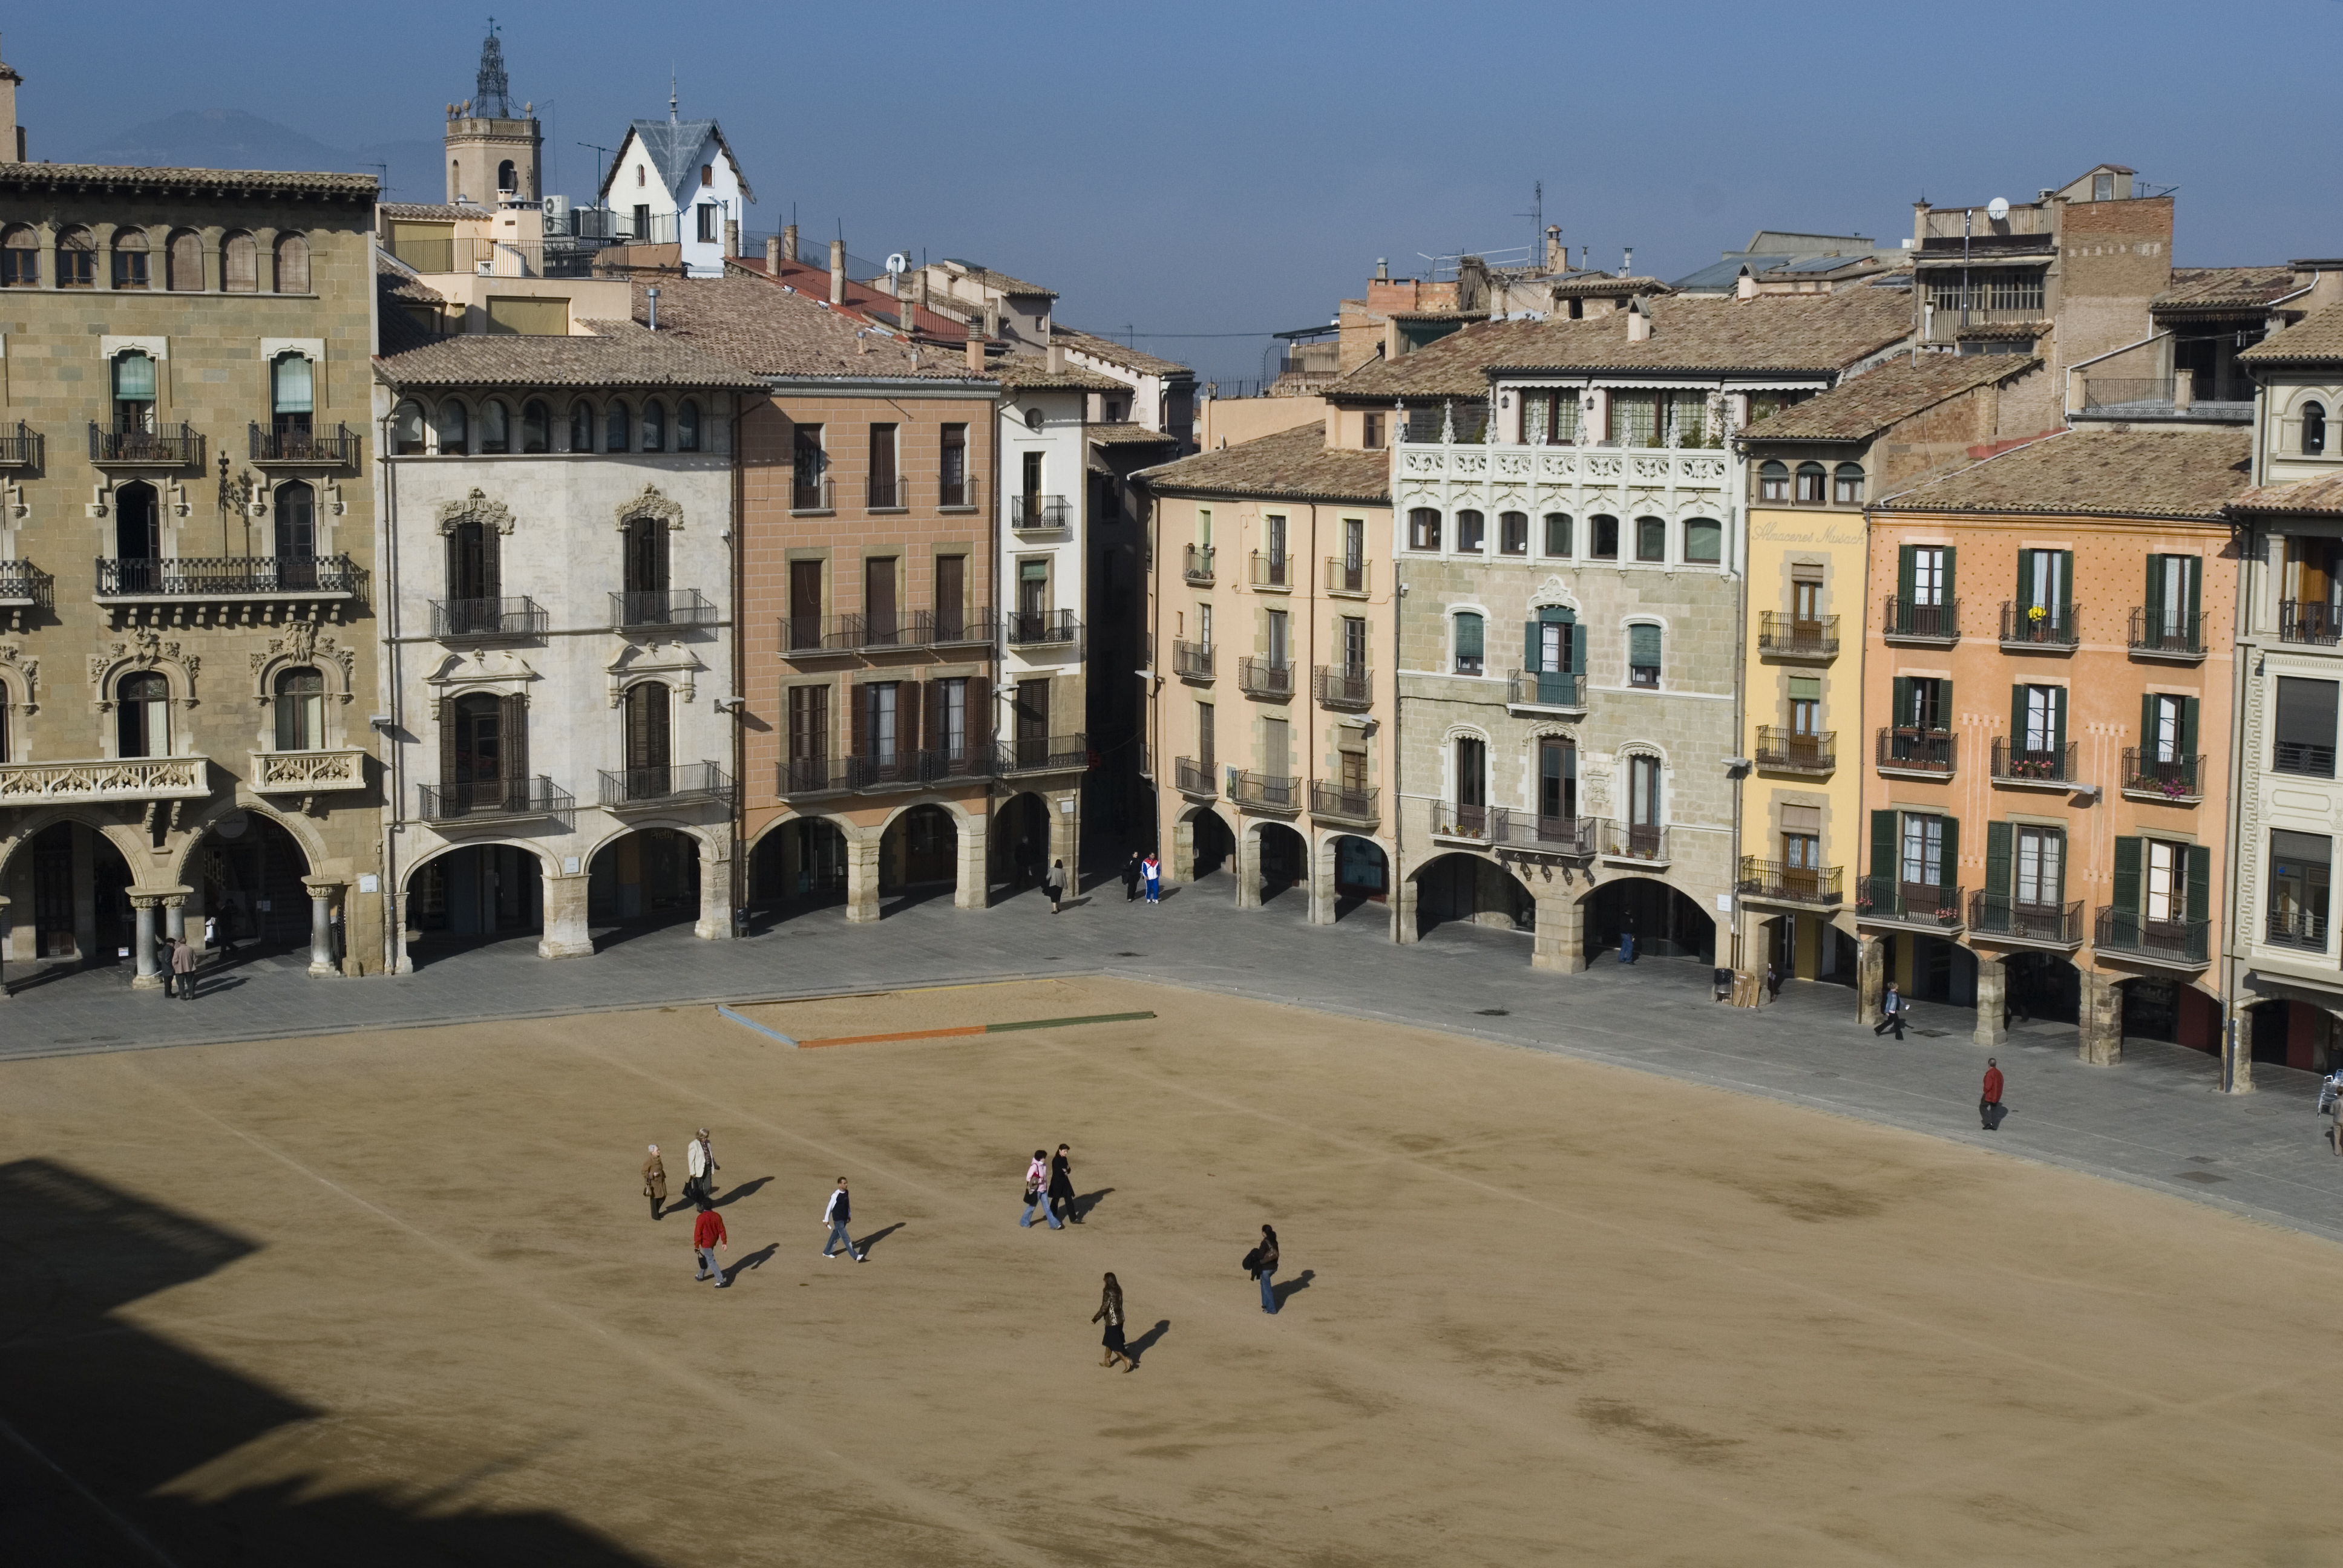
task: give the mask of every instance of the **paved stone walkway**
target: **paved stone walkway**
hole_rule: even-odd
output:
[[[1527,937],[1451,924],[1410,948],[1390,944],[1383,910],[1371,905],[1332,927],[1309,927],[1300,890],[1240,913],[1225,877],[1173,890],[1159,908],[1124,902],[1119,882],[1094,890],[1053,919],[1039,894],[1020,895],[984,911],[955,911],[947,898],[892,906],[878,926],[850,927],[836,908],[799,915],[736,942],[699,942],[687,925],[608,936],[594,959],[544,961],[526,937],[448,954],[399,979],[311,980],[301,952],[228,966],[193,1003],[130,990],[126,967],[43,980],[0,1005],[0,1058],[100,1051],[699,1002],[767,1000],[1082,971],[1188,986],[1563,1052],[1965,1141],[2191,1198],[2343,1241],[2343,1162],[2328,1152],[2310,1074],[2257,1065],[2257,1094],[2221,1096],[2213,1059],[2178,1047],[2133,1040],[2117,1068],[2090,1069],[2075,1060],[2073,1026],[2018,1025],[2000,1053],[2012,1112],[1999,1133],[1983,1133],[1974,1111],[1986,1053],[1970,1041],[1970,1012],[1916,1003],[1906,1042],[1875,1037],[1840,986],[1793,984],[1775,1005],[1751,1012],[1713,1003],[1707,967],[1684,960],[1602,961],[1577,977],[1531,971]]]

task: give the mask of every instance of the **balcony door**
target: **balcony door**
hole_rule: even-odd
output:
[[[867,557],[864,561],[863,599],[865,609],[865,638],[868,645],[891,646],[897,642],[900,630],[898,607],[898,557]]]
[[[1043,453],[1031,451],[1022,454],[1021,471],[1021,525],[1030,528],[1041,527],[1042,522]]]
[[[1577,782],[1574,742],[1565,737],[1543,737],[1538,743],[1538,838],[1551,842],[1574,837],[1577,813]]]
[[[274,537],[277,579],[280,588],[313,590],[317,587],[315,493],[309,483],[296,480],[278,487],[274,503]]]
[[[1662,812],[1662,765],[1659,758],[1639,754],[1628,758],[1627,782],[1627,813],[1631,852],[1648,857],[1657,856]]]
[[[1534,676],[1539,702],[1558,705],[1570,703],[1575,696],[1574,677],[1583,669],[1584,640],[1574,612],[1566,607],[1541,607],[1526,629],[1526,669]]]
[[[442,779],[448,814],[502,808],[508,798],[518,795],[527,765],[522,698],[471,692],[450,703],[449,720],[443,734]]]
[[[1019,564],[1018,594],[1018,636],[1024,639],[1038,639],[1042,637],[1049,609],[1049,565],[1047,560],[1022,560]]]
[[[142,481],[122,486],[116,491],[116,541],[120,587],[118,591],[132,593],[159,591],[160,530],[158,497],[153,487]]]
[[[468,518],[455,524],[447,536],[446,564],[450,629],[459,634],[498,628],[498,601],[500,595],[500,538],[495,527]]]
[[[819,648],[821,645],[822,581],[822,563],[818,560],[799,560],[789,562],[789,613],[788,646],[792,650]]]
[[[966,630],[966,556],[949,555],[935,558],[935,636],[940,642],[955,642],[961,639]]]
[[[124,676],[116,686],[117,756],[126,759],[154,758],[170,755],[168,682],[164,674],[149,671]]]
[[[789,689],[789,739],[788,788],[792,790],[816,790],[829,788],[828,765],[830,688],[823,686],[799,686]]]
[[[283,670],[276,677],[274,696],[276,748],[278,752],[317,750],[325,747],[324,728],[325,686],[321,672],[311,666]]]
[[[623,584],[627,598],[626,617],[628,624],[659,624],[667,620],[669,560],[669,530],[660,519],[650,518],[630,518],[623,528]]]
[[[1198,763],[1207,783],[1212,779],[1216,769],[1215,709],[1213,704],[1200,701],[1196,704]]]
[[[1485,742],[1475,737],[1460,737],[1454,741],[1453,758],[1454,799],[1459,828],[1476,835],[1485,829],[1487,796]]]
[[[1014,688],[1013,701],[1014,733],[1018,764],[1021,767],[1031,768],[1045,766],[1049,759],[1051,711],[1051,681],[1045,678],[1021,679]]]
[[[670,693],[664,684],[642,681],[626,689],[622,713],[623,741],[628,799],[656,799],[670,793]]]

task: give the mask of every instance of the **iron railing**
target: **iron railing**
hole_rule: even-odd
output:
[[[976,493],[974,474],[966,472],[958,479],[947,477],[940,482],[939,506],[947,508],[971,506],[975,504],[971,498]]]
[[[1954,772],[1956,755],[1956,737],[1951,732],[1884,727],[1877,731],[1875,764],[1879,769],[1909,772],[1922,772],[1949,776]]]
[[[1192,545],[1184,547],[1182,575],[1187,583],[1196,586],[1211,586],[1214,579],[1216,551],[1214,547]]]
[[[24,560],[0,561],[0,602],[29,603],[45,606],[52,602],[54,578]]]
[[[903,504],[898,499],[904,490],[900,476],[873,474],[866,477],[865,503],[867,508],[887,509],[895,508]]]
[[[1613,818],[1601,820],[1601,853],[1607,857],[1653,861],[1668,860],[1667,830],[1664,824],[1623,822]]]
[[[1584,676],[1564,671],[1531,671],[1513,670],[1508,672],[1508,702],[1519,706],[1576,708],[1584,706]]]
[[[609,594],[612,627],[620,628],[665,627],[695,627],[713,624],[717,618],[716,606],[695,588],[679,589],[614,591]]]
[[[2094,375],[2084,380],[2084,409],[2173,405],[2177,377],[2103,377]]]
[[[101,597],[186,597],[344,594],[357,592],[363,575],[346,554],[327,557],[248,558],[101,558],[96,561],[96,594]]]
[[[2322,778],[2335,777],[2336,749],[2335,746],[2280,739],[2275,745],[2272,768],[2273,771]]]
[[[928,634],[930,645],[941,647],[992,643],[997,630],[994,609],[989,606],[940,608],[921,613],[927,617]]]
[[[1325,591],[1331,594],[1363,596],[1371,591],[1371,562],[1364,559],[1353,562],[1338,556],[1325,558]]]
[[[1006,641],[1012,646],[1031,646],[1072,643],[1081,634],[1081,624],[1071,610],[1031,611],[1019,610],[1006,613]]]
[[[1592,817],[1548,816],[1534,810],[1497,808],[1491,810],[1491,841],[1517,849],[1573,856],[1585,856],[1596,853],[1600,819]]]
[[[1173,645],[1173,670],[1181,678],[1207,682],[1214,678],[1214,645],[1175,639]]]
[[[2270,911],[2266,917],[2264,937],[2267,945],[2288,947],[2323,951],[2327,946],[2328,917],[2323,912],[2294,910]]]
[[[2201,757],[2195,755],[2167,759],[2143,758],[2139,748],[2126,748],[2122,753],[2123,792],[2178,803],[2194,803],[2201,799],[2199,774]]]
[[[1835,732],[1803,733],[1783,728],[1760,726],[1757,730],[1755,759],[1757,767],[1782,771],[1829,772],[1835,769]]]
[[[1774,900],[1820,905],[1836,905],[1842,901],[1842,867],[1795,866],[1751,855],[1741,858],[1736,886],[1741,894]]]
[[[2194,967],[2208,963],[2208,920],[2149,920],[2136,912],[2103,905],[2097,910],[2094,938],[2095,949],[2171,964]],[[2318,940],[2308,945],[2324,949],[2323,920]]]
[[[780,765],[779,791],[784,795],[825,793],[848,789],[849,769],[845,759],[819,755],[788,758]]]
[[[574,812],[575,798],[554,785],[549,777],[497,779],[420,786],[420,818],[427,821],[558,816],[567,819]]]
[[[1256,588],[1289,589],[1293,586],[1294,558],[1287,554],[1267,554],[1258,549],[1251,553],[1250,583]]]
[[[918,786],[924,781],[920,750],[905,747],[890,752],[875,752],[849,756],[846,759],[847,787],[858,790]]]
[[[713,760],[695,763],[647,766],[599,771],[600,805],[607,809],[659,804],[680,804],[729,799],[732,782]]]
[[[1086,769],[1089,760],[1084,734],[1048,737],[1020,736],[1001,742],[1000,768],[1005,773]]]
[[[859,611],[840,617],[840,631],[847,646],[866,651],[922,648],[930,642],[932,629],[930,613],[922,610]]]
[[[1213,797],[1218,795],[1218,786],[1213,769],[1209,760],[1202,762],[1184,757],[1174,759],[1174,787],[1182,794],[1202,797]]]
[[[1332,709],[1364,709],[1373,705],[1373,670],[1364,667],[1342,666],[1319,666],[1314,668],[1313,680],[1316,699],[1323,706]]]
[[[835,506],[835,483],[820,466],[799,465],[792,469],[791,510],[833,510]]]
[[[1071,511],[1067,498],[1061,496],[1021,495],[1011,498],[1011,526],[1014,530],[1041,531],[1061,529],[1069,526]]]
[[[1301,781],[1296,778],[1235,769],[1230,769],[1228,792],[1231,799],[1241,805],[1274,811],[1296,811],[1302,804]]]
[[[1839,651],[1839,616],[1834,615],[1815,619],[1803,619],[1781,612],[1761,611],[1758,646],[1761,656],[1800,658],[1832,658]]]
[[[1379,821],[1379,789],[1348,789],[1334,782],[1314,779],[1310,786],[1311,810],[1314,816],[1352,823],[1371,825]]]
[[[2132,652],[2199,657],[2206,652],[2200,634],[2201,614],[2167,610],[2152,612],[2143,608],[2134,608],[2129,614],[2128,648]]]
[[[1956,642],[1959,636],[1959,605],[1957,599],[1926,604],[1889,595],[1884,601],[1884,635],[1888,638],[1936,642]]]
[[[1280,664],[1264,658],[1241,657],[1239,660],[1239,687],[1249,695],[1280,699],[1292,697],[1294,682],[1294,667],[1289,663]]]
[[[1443,801],[1434,801],[1431,808],[1431,833],[1437,837],[1486,841],[1490,829],[1490,811],[1486,806]]]
[[[2079,946],[2085,936],[2084,901],[2061,904],[2024,903],[2006,895],[1979,890],[1970,894],[1968,925],[1971,933],[2062,946]]]
[[[249,426],[249,458],[256,462],[307,463],[347,467],[357,462],[360,437],[346,425],[337,424],[329,428],[304,427],[278,428],[252,422]]]
[[[2001,607],[2000,641],[2005,647],[2020,648],[2032,647],[2071,649],[2078,644],[2078,608],[2071,605],[2027,606],[2006,600]]]
[[[782,617],[779,621],[780,653],[783,657],[809,658],[823,654],[851,652],[860,645],[851,640],[848,624],[852,617]]]
[[[434,637],[441,640],[543,637],[549,628],[549,614],[529,597],[463,599],[430,602]]]
[[[2077,781],[2078,741],[2044,749],[2014,748],[2007,737],[1995,737],[1991,746],[1990,776],[1996,780],[2072,784]]]
[[[2305,601],[2288,600],[2279,602],[2279,633],[2282,641],[2322,645],[2334,645],[2343,634],[2343,609],[2327,600]]]
[[[18,467],[39,466],[43,456],[43,438],[27,425],[20,420],[11,432],[0,432],[0,467]]]
[[[1903,882],[1896,877],[1871,877],[1857,878],[1856,909],[1864,919],[1955,930],[1963,924],[1963,890],[1958,886]]]
[[[205,460],[205,438],[184,422],[176,433],[106,427],[93,421],[89,425],[89,457],[93,463],[130,463],[202,467]]]

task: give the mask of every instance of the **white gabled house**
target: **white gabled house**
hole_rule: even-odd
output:
[[[598,201],[615,215],[614,225],[634,245],[677,245],[679,261],[689,276],[721,277],[728,247],[728,225],[739,226],[754,195],[716,119],[679,120],[672,107],[669,120],[638,119],[631,123],[598,194]],[[739,228],[734,226],[730,244],[737,247]]]

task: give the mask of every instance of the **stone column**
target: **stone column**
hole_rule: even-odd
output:
[[[1194,819],[1191,818],[1174,823],[1169,861],[1163,868],[1163,882],[1167,885],[1186,885],[1195,880]]]
[[[1235,907],[1241,910],[1258,909],[1261,905],[1261,854],[1259,834],[1250,824],[1241,827],[1237,840],[1237,885]]]
[[[1579,973],[1588,968],[1584,949],[1584,904],[1574,887],[1557,879],[1551,890],[1536,897],[1536,919],[1531,967],[1557,973]]]
[[[1336,920],[1335,861],[1335,840],[1330,837],[1316,844],[1309,846],[1308,880],[1309,899],[1309,923],[1332,925]]]
[[[408,946],[410,891],[402,887],[393,896],[393,915],[394,919],[392,973],[401,975],[414,973],[414,964]]]
[[[130,897],[135,912],[136,930],[132,944],[136,970],[132,984],[137,990],[159,989],[163,983],[156,951],[156,910],[160,898],[153,893],[132,893]]]
[[[92,835],[95,830],[76,822],[70,828],[71,864],[73,879],[73,923],[77,961],[86,966],[96,958],[96,919]]]
[[[311,952],[307,973],[314,978],[337,977],[340,972],[338,962],[333,951],[331,916],[333,898],[342,884],[337,879],[306,876],[303,880],[311,900]]]
[[[182,889],[176,892],[164,896],[163,903],[165,913],[165,935],[175,941],[184,937],[186,926],[186,900],[192,890]]]
[[[590,876],[581,874],[573,876],[545,875],[542,879],[543,910],[543,932],[538,949],[541,957],[548,959],[591,956],[594,950],[588,926],[588,895]]]
[[[1411,878],[1395,874],[1388,896],[1391,911],[1393,941],[1410,945],[1419,940],[1416,914],[1418,891],[1417,883]]]
[[[5,982],[5,964],[13,947],[14,940],[13,925],[7,913],[12,902],[8,896],[0,893],[0,1001],[8,1000],[12,994]]]
[[[2006,960],[1976,954],[1976,1015],[1972,1037],[1976,1044],[1991,1049],[2006,1045],[2007,1038],[2006,1026],[2007,983]]]
[[[1049,854],[1052,861],[1063,860],[1068,878],[1067,893],[1068,898],[1078,896],[1081,890],[1079,846],[1081,812],[1078,790],[1066,790],[1045,798],[1051,815]]]
[[[2240,996],[2227,1011],[2221,1048],[2227,1069],[2228,1093],[2252,1092],[2255,1089],[2251,1044],[2252,1021],[2249,1008],[2266,999],[2248,994]]]
[[[877,833],[848,838],[846,845],[847,892],[846,919],[850,923],[876,922],[880,917],[879,888],[881,839]]]
[[[2078,1058],[2090,1065],[2113,1066],[2121,1060],[2122,1015],[2122,994],[2109,978],[2092,970],[2081,970],[2080,978]]]
[[[1858,937],[1857,981],[1858,1020],[1866,1023],[1876,1023],[1885,986],[1885,945],[1882,937],[1862,932]]]
[[[699,917],[695,924],[695,935],[701,940],[730,940],[737,935],[733,919],[733,862],[727,844],[702,841],[699,847],[701,888]]]
[[[989,801],[980,799],[969,803],[968,814],[958,822],[957,864],[958,873],[954,894],[954,908],[961,910],[983,910],[989,906]]]

